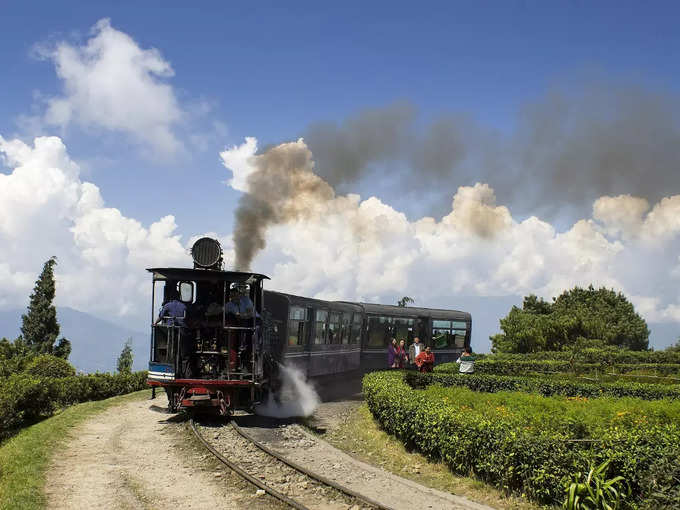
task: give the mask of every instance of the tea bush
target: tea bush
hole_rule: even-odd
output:
[[[586,348],[574,354],[570,351],[544,351],[521,354],[509,354],[501,353],[490,355],[480,355],[483,359],[512,360],[520,361],[525,360],[547,360],[568,361],[574,358],[585,363],[599,363],[608,365],[641,363],[650,364],[680,364],[680,352],[668,351],[636,351],[624,349],[608,349]]]
[[[51,415],[58,409],[73,404],[93,400],[99,400],[140,390],[146,387],[147,372],[138,372],[133,374],[123,375],[98,374],[55,378],[37,377],[28,373],[14,374],[0,382],[0,439],[6,438],[20,427]]]
[[[660,376],[680,376],[680,364],[676,363],[623,363],[609,364],[605,362],[595,363],[586,363],[580,362],[573,364],[565,360],[532,360],[524,358],[520,359],[506,359],[502,357],[490,356],[475,361],[475,371],[480,373],[500,375],[522,375],[528,373],[568,373],[573,372],[585,374],[606,373],[626,374],[639,372],[650,373]],[[435,372],[458,372],[458,363],[451,363],[444,363],[435,367]]]
[[[55,378],[72,377],[76,375],[75,368],[67,361],[61,358],[48,354],[44,354],[36,357],[31,360],[26,367],[25,371],[32,376],[41,377]]]
[[[651,496],[650,488],[643,478],[660,458],[678,458],[680,454],[680,402],[646,401],[635,399],[543,397],[539,395],[513,392],[478,393],[466,388],[445,388],[435,385],[423,390],[410,389],[401,372],[378,372],[367,375],[363,382],[364,396],[371,412],[385,430],[402,440],[406,445],[447,464],[451,470],[461,474],[473,473],[482,480],[506,491],[521,493],[541,503],[559,504],[563,497],[563,488],[575,473],[582,472],[611,458],[606,477],[621,475],[629,482],[633,496],[628,506],[639,505]]]
[[[680,463],[677,456],[664,456],[656,460],[642,479],[643,492],[647,495],[643,507],[646,510],[675,510],[680,508]]]
[[[648,400],[656,400],[665,398],[673,400],[680,400],[680,385],[673,386],[632,382],[592,383],[553,379],[548,377],[504,376],[481,374],[467,374],[437,373],[423,374],[415,372],[408,372],[405,377],[406,382],[413,388],[423,388],[435,383],[448,387],[458,386],[481,392],[516,391],[539,394],[545,396],[559,395],[573,397],[597,398],[602,397],[633,397]]]

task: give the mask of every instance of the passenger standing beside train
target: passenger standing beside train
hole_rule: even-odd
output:
[[[430,348],[431,347],[427,346],[424,351],[419,354],[416,358],[416,363],[419,371],[424,373],[428,372],[432,372],[434,363],[434,353],[432,353]]]
[[[387,351],[388,359],[388,368],[398,368],[397,359],[397,342],[395,338],[392,338],[389,346],[388,347],[388,353]]]
[[[396,356],[398,368],[402,369],[407,368],[408,359],[408,355],[405,348],[405,342],[402,338],[399,343],[398,348],[397,346]]]
[[[472,355],[469,348],[465,348],[463,352],[456,362],[459,364],[459,373],[465,373],[469,374],[474,373],[474,368],[475,356]]]
[[[415,369],[416,367],[415,363],[417,356],[421,353],[422,349],[422,345],[418,336],[414,338],[414,343],[409,346],[409,353],[408,357],[410,368]]]

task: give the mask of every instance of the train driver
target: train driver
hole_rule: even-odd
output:
[[[252,318],[254,311],[254,306],[252,301],[246,292],[247,288],[244,286],[240,286],[234,285],[230,290],[230,299],[226,306],[226,313],[241,319],[247,319]]]
[[[174,289],[168,290],[167,300],[162,307],[157,320],[153,323],[156,325],[162,320],[164,320],[164,324],[170,326],[176,325],[179,326],[184,326],[184,319],[186,315],[186,306],[180,299],[179,293]]]

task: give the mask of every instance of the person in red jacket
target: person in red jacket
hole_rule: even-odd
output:
[[[415,360],[416,365],[420,372],[432,372],[434,363],[434,353],[432,353],[430,348],[428,345],[425,350],[418,355]]]

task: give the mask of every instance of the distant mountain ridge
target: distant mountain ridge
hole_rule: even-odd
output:
[[[69,360],[78,370],[86,372],[111,372],[116,370],[116,364],[124,343],[129,337],[133,339],[133,370],[142,370],[147,368],[149,348],[149,334],[127,328],[122,325],[104,320],[68,307],[57,307],[57,318],[61,327],[60,335],[70,340],[73,348]],[[0,311],[0,338],[5,337],[12,340],[20,335],[21,317],[25,310],[16,310]]]

